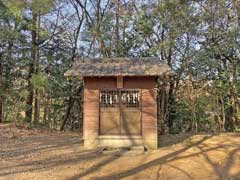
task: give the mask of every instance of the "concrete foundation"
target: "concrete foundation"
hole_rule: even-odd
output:
[[[86,139],[84,141],[84,147],[87,149],[93,149],[99,147],[108,147],[117,148],[122,147],[139,146],[143,146],[147,148],[148,149],[157,149],[157,140],[153,140],[143,139],[143,137],[141,136],[99,136],[98,138],[94,140]]]

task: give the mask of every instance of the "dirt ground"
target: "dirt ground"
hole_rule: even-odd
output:
[[[172,180],[215,180],[219,179],[226,180],[240,180],[240,134],[201,134],[197,135],[187,134],[179,136],[163,136],[161,139],[162,147],[157,150],[147,152],[139,155],[114,154],[102,154],[100,149],[92,150],[84,150],[79,134],[75,133],[50,132],[46,130],[27,130],[23,128],[18,128],[12,124],[4,124],[0,126],[0,180],[75,180],[80,179],[107,180],[130,179],[143,180],[147,179]]]

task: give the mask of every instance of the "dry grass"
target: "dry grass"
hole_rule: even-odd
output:
[[[106,155],[102,154],[99,150],[94,150],[88,151],[83,149],[81,140],[78,134],[74,133],[70,133],[50,132],[46,130],[29,130],[18,128],[11,124],[0,125],[0,180],[22,180],[26,179],[41,180],[57,180],[94,179],[104,180],[111,179],[115,180],[120,179],[138,179],[183,180],[213,180],[217,179],[228,180],[236,180],[240,179],[240,135],[228,133],[226,134],[205,134],[193,135],[189,134],[181,136],[162,136],[162,147],[157,150],[148,152],[142,155],[131,156],[110,154]]]

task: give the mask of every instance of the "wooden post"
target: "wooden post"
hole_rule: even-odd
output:
[[[118,89],[123,88],[123,77],[121,76],[117,76],[117,87]]]

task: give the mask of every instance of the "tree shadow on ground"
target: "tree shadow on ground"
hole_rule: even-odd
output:
[[[229,171],[230,171],[231,167],[233,167],[234,161],[236,158],[238,152],[240,152],[240,144],[233,145],[229,145],[223,146],[225,147],[229,147],[227,146],[234,147],[234,148],[229,154],[229,155],[228,159],[224,165],[220,165],[211,160],[211,158],[206,153],[215,150],[217,150],[223,147],[222,145],[218,145],[210,148],[205,147],[205,149],[202,148],[202,144],[207,140],[213,137],[213,135],[212,135],[208,137],[205,136],[203,139],[186,147],[157,159],[151,161],[142,165],[133,168],[122,172],[111,175],[106,176],[99,178],[95,178],[95,180],[110,180],[115,179],[113,180],[123,179],[136,174],[156,165],[160,165],[168,163],[174,161],[200,155],[204,156],[207,161],[213,168],[215,172],[215,174],[219,179],[230,180],[240,179],[240,171],[233,175],[231,175]],[[191,148],[191,147],[195,147],[199,148],[200,152],[194,153],[188,155],[180,156],[180,154],[181,154]],[[187,176],[190,179],[195,179],[191,175],[184,170],[178,167],[172,167],[176,169],[177,169]],[[161,179],[160,176],[159,179]]]
[[[202,146],[197,146],[201,151],[203,153],[201,153],[207,162],[211,165],[214,170],[215,174],[217,175],[219,179],[228,180],[235,180],[240,179],[240,171],[235,174],[236,175],[232,175],[231,176],[230,171],[234,164],[234,162],[237,158],[237,153],[240,153],[240,145],[238,145],[238,148],[235,148],[231,150],[228,156],[228,158],[224,164],[220,164],[216,162],[214,162],[212,158],[205,152],[204,151]],[[240,170],[240,167],[239,168]]]
[[[36,138],[35,139],[30,141],[26,140],[20,144],[15,146],[19,148],[14,148],[10,150],[8,149],[4,150],[0,150],[0,155],[3,159],[14,158],[12,157],[16,158],[19,156],[29,155],[32,154],[36,154],[42,151],[50,151],[56,149],[64,148],[72,145],[79,145],[83,143],[83,139],[82,141],[78,136],[78,138],[74,138],[64,139],[60,141],[56,138],[48,139],[47,142],[45,138],[42,139]],[[35,143],[38,143],[37,147],[33,144]]]
[[[78,153],[80,154],[74,153],[68,154],[69,158],[67,160],[61,157],[63,156],[59,155],[61,156],[55,156],[53,157],[40,160],[29,161],[12,166],[8,166],[1,168],[0,169],[0,176],[12,175],[14,174],[26,172],[45,170],[48,170],[52,168],[57,167],[60,165],[73,165],[80,162],[85,161],[87,161],[92,159],[96,159],[100,156],[99,155],[97,151],[89,151],[86,153]],[[6,170],[11,170],[9,171],[4,171]]]
[[[173,152],[151,161],[132,168],[124,171],[113,174],[100,177],[94,177],[91,179],[100,180],[113,180],[124,179],[137,174],[146,170],[154,166],[160,166],[166,164],[177,170],[183,174],[189,179],[196,179],[192,175],[182,168],[172,165],[170,165],[167,163],[179,160],[199,156],[203,156],[206,160],[213,168],[216,176],[220,179],[227,179],[232,180],[240,178],[240,171],[233,175],[229,172],[234,163],[235,156],[237,156],[237,153],[240,152],[240,144],[226,145],[217,144],[213,146],[209,147],[204,147],[204,142],[210,139],[216,135],[211,135],[209,136],[205,136],[197,142],[193,142],[182,148]],[[221,149],[222,148],[234,148],[229,154],[228,159],[224,165],[215,164],[207,154],[209,152]],[[84,172],[74,176],[67,180],[75,180],[80,179],[97,171],[103,166],[113,162],[119,158],[119,156],[113,156],[98,163],[90,168]],[[194,152],[183,154],[184,152],[188,151],[191,147],[198,148],[199,152]],[[158,179],[162,179],[159,176]]]
[[[12,139],[6,140],[1,148],[0,153],[0,160],[7,162],[16,161],[16,165],[12,165],[0,166],[0,177],[11,175],[24,172],[29,172],[37,170],[45,170],[48,168],[52,168],[60,165],[69,164],[74,164],[80,161],[85,160],[97,158],[98,154],[98,149],[91,151],[82,149],[83,139],[77,135],[70,135],[62,134],[64,135],[57,134],[39,135],[37,134],[30,137],[18,137],[12,141]],[[59,151],[67,150],[66,153],[55,154],[54,152]],[[46,159],[41,159],[41,156],[43,153],[48,155]]]
[[[184,152],[192,147],[202,143],[203,142],[212,137],[213,136],[208,136],[210,137],[205,137],[203,138],[199,141],[183,148],[179,150],[172,153],[166,155],[158,159],[156,159],[154,160],[139,166],[125,171],[120,173],[116,173],[116,174],[98,178],[100,177],[94,178],[97,180],[113,180],[122,179],[127,177],[138,173],[139,172],[143,171],[148,168],[152,166],[162,164],[168,161],[169,160],[176,158],[176,156]],[[107,160],[99,163],[94,166],[83,173],[81,173],[70,178],[67,180],[76,180],[81,178],[96,171],[102,167],[103,166],[110,162],[112,162],[118,159],[120,157],[114,156]]]

